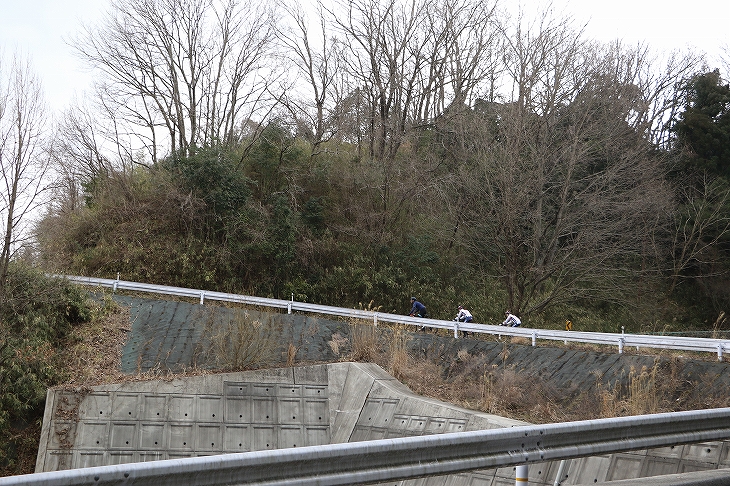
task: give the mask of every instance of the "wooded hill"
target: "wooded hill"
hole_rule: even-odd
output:
[[[38,259],[46,270],[196,288],[408,313],[411,295],[427,305],[431,317],[452,319],[459,304],[471,309],[477,322],[498,323],[508,307],[531,326],[561,327],[571,318],[575,329],[638,332],[717,330],[730,324],[718,317],[730,302],[730,190],[730,89],[723,77],[692,52],[657,57],[644,46],[606,45],[587,39],[569,20],[538,13],[532,21],[506,17],[496,5],[460,0],[373,3],[353,0],[309,11],[291,5],[274,7],[218,2],[160,0],[152,2],[121,1],[104,21],[80,34],[73,43],[78,55],[99,73],[99,89],[89,105],[75,107],[62,121],[55,153],[61,177],[56,200],[37,229]]]

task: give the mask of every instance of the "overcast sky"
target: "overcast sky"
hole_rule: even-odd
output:
[[[718,55],[720,46],[730,45],[730,0],[696,0],[679,4],[657,0],[553,0],[556,12],[572,15],[578,24],[588,23],[586,30],[587,35],[598,40],[607,41],[619,38],[631,43],[646,41],[656,49],[669,49],[693,46],[712,55]],[[0,0],[0,46],[6,57],[15,52],[22,52],[30,57],[34,70],[42,78],[47,99],[53,109],[60,110],[71,102],[74,95],[81,96],[90,83],[90,76],[72,55],[65,41],[79,31],[81,22],[96,23],[111,0]],[[526,5],[544,4],[544,0],[521,0]],[[504,4],[514,4],[516,0],[502,0]]]

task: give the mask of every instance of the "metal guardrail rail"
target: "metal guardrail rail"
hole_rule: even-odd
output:
[[[109,279],[74,276],[64,276],[69,280],[79,284],[90,286],[99,286],[112,289],[161,294],[198,299],[201,305],[207,300],[221,301],[284,309],[289,313],[297,311],[371,320],[377,327],[378,322],[384,322],[453,330],[455,338],[459,337],[458,331],[521,337],[529,339],[535,347],[538,339],[556,341],[597,344],[617,346],[620,354],[625,347],[668,349],[687,351],[716,353],[718,361],[722,361],[726,351],[730,349],[730,340],[692,337],[650,335],[552,330],[521,327],[514,328],[505,326],[418,318],[407,316],[373,311],[344,308],[277,299],[265,298],[235,294],[124,281],[117,279]]]
[[[354,485],[450,474],[481,469],[554,461],[633,450],[725,439],[730,438],[730,408],[717,409],[549,424],[337,444],[103,466],[0,478],[0,486],[38,486],[125,485],[158,486],[217,485],[239,484],[276,486]]]

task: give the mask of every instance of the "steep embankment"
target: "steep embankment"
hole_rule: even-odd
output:
[[[123,350],[121,368],[124,373],[144,372],[157,369],[178,372],[194,369],[239,369],[356,359],[377,362],[416,392],[474,408],[536,422],[579,419],[605,416],[724,406],[727,400],[730,377],[728,364],[664,354],[650,354],[631,349],[620,355],[614,349],[578,349],[541,342],[537,347],[514,340],[499,340],[492,335],[468,339],[455,339],[449,334],[421,333],[383,326],[379,328],[315,316],[293,315],[178,302],[117,296],[116,301],[130,309],[131,331]]]

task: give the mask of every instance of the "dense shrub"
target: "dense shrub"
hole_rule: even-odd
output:
[[[42,418],[47,388],[58,383],[62,378],[58,348],[73,326],[86,321],[91,317],[91,311],[84,292],[64,279],[50,277],[16,263],[0,289],[0,391],[0,468],[12,468],[16,460],[17,440],[23,436],[14,432],[29,426],[34,427]]]

